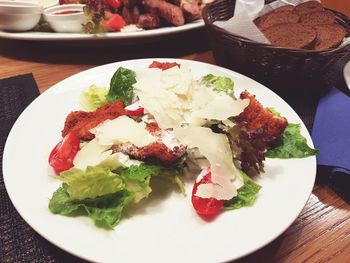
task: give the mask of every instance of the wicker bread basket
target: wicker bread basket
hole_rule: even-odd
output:
[[[261,43],[230,33],[223,29],[212,24],[218,20],[227,20],[234,15],[235,0],[217,0],[203,9],[203,16],[216,63],[221,66],[232,69],[250,77],[262,83],[282,95],[308,90],[313,93],[321,90],[324,83],[323,77],[328,70],[340,59],[350,53],[350,43],[343,47],[324,51],[317,51],[283,48]],[[348,36],[350,31],[350,18],[336,11],[330,10],[335,14],[337,22],[348,30]]]

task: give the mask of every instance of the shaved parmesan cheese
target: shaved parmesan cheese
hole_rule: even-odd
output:
[[[174,133],[180,142],[193,148],[198,148],[201,154],[207,158],[210,164],[211,172],[211,178],[212,184],[206,184],[203,188],[201,184],[198,188],[196,195],[203,198],[213,197],[219,200],[228,200],[237,195],[237,188],[240,188],[243,184],[242,179],[238,170],[233,163],[231,150],[226,135],[212,132],[209,128],[190,125],[189,127],[179,128],[174,129]]]
[[[102,123],[89,131],[94,134],[99,144],[104,145],[110,146],[114,144],[125,143],[131,143],[138,147],[143,147],[157,140],[156,138],[149,133],[145,128],[146,124],[142,122],[138,123],[131,118],[124,115],[112,120],[108,120]]]
[[[226,120],[225,121],[224,119],[223,124],[229,127],[234,127],[235,125],[235,123],[234,123],[228,119]]]
[[[204,107],[192,113],[192,116],[202,118],[216,120],[225,120],[232,116],[236,116],[240,114],[245,107],[249,104],[249,100],[240,100],[234,101],[230,96],[225,95],[223,96],[216,96]]]
[[[167,70],[163,71],[155,68],[146,70],[148,71],[137,73],[136,77],[137,81],[133,86],[135,92],[139,98],[141,103],[147,111],[153,115],[160,127],[164,129],[169,128],[178,127],[182,122],[182,103],[172,89],[177,89],[177,86],[185,87],[187,85],[181,85],[178,83],[181,79],[181,74],[176,74],[178,79],[173,77],[173,71],[179,68],[175,66],[173,70]]]
[[[80,169],[85,170],[87,166],[95,166],[100,163],[107,158],[112,154],[112,150],[108,150],[111,146],[101,145],[98,143],[97,139],[94,139],[89,142],[79,151],[78,152],[73,161],[73,163],[75,167]]]
[[[211,88],[193,79],[190,69],[183,65],[179,68],[175,67],[163,71],[160,69],[148,69],[142,72],[138,72],[136,77],[137,81],[134,85],[134,90],[139,98],[141,103],[149,113],[153,115],[160,128],[164,129],[171,128],[176,128],[185,123],[193,124],[199,126],[203,125],[208,120],[225,120],[232,116],[239,115],[249,103],[249,99],[243,100],[236,100],[225,93],[217,93]]]
[[[227,200],[232,199],[235,195],[236,197],[237,193],[236,188],[232,189],[232,185],[229,187],[225,187],[218,184],[206,183],[208,184],[200,184],[197,189],[197,191],[194,195],[203,198],[214,198],[218,200]]]
[[[210,198],[215,197],[215,199],[220,200],[225,200],[226,196],[230,195],[229,190],[231,189],[223,189],[225,188],[220,185],[211,183],[207,183],[203,184],[199,184],[196,191],[195,196],[197,196],[203,198]],[[209,173],[211,173],[211,171],[209,167],[204,169],[203,169],[196,179],[196,182],[199,183],[203,178],[205,176]],[[210,177],[212,178],[212,174]]]

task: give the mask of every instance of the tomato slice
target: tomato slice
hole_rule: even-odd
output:
[[[126,24],[124,19],[118,14],[110,14],[106,15],[106,17],[107,19],[101,21],[101,24],[110,31],[121,31],[119,30],[125,26],[125,24]]]
[[[202,171],[205,173],[201,180],[200,181],[195,183],[193,187],[192,194],[192,204],[197,213],[202,216],[208,219],[209,219],[215,216],[220,212],[222,207],[223,207],[225,201],[223,200],[218,200],[214,198],[202,198],[195,195],[197,191],[199,185],[204,184],[212,183],[211,180],[211,173],[210,169],[206,169],[208,170]]]
[[[139,109],[131,110],[126,110],[126,114],[130,116],[136,117],[143,116],[144,114],[144,108],[137,108]]]
[[[132,117],[136,117],[143,116],[144,114],[144,109],[139,101],[136,102],[126,107],[125,106],[126,114]]]
[[[79,138],[75,133],[71,132],[69,132],[54,148],[50,154],[49,157],[49,162],[50,166],[54,169],[55,173],[58,174],[63,171],[67,170],[74,166],[73,163],[74,158],[79,150],[80,150],[80,142]]]
[[[158,68],[164,70],[177,66],[177,67],[181,67],[179,66],[181,65],[175,62],[163,62],[153,61],[149,66],[149,68]]]
[[[122,0],[107,0],[107,2],[112,8],[116,9],[120,7],[121,7],[122,3]]]

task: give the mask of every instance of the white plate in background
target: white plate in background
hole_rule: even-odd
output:
[[[0,31],[0,38],[20,40],[41,41],[65,42],[68,41],[100,41],[115,40],[115,44],[119,40],[124,42],[130,40],[128,41],[156,38],[188,31],[204,27],[204,20],[198,20],[178,27],[173,26],[157,28],[158,29],[145,30],[134,32],[110,32],[98,34],[69,33],[41,32],[35,32],[31,31],[27,32],[12,32]]]

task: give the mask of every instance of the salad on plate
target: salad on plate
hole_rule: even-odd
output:
[[[88,215],[98,226],[110,229],[119,223],[126,207],[146,205],[143,200],[150,197],[152,192],[158,190],[151,183],[157,179],[161,183],[161,187],[176,188],[179,194],[191,195],[192,206],[199,216],[207,220],[214,220],[216,216],[225,211],[253,205],[259,194],[261,187],[254,179],[258,176],[263,176],[265,158],[302,158],[315,155],[318,151],[309,147],[305,139],[300,133],[300,124],[290,123],[273,108],[267,108],[260,104],[254,95],[245,90],[240,94],[234,93],[234,81],[228,77],[207,74],[198,79],[194,78],[190,67],[183,63],[153,61],[148,68],[138,71],[122,67],[118,68],[111,79],[109,87],[90,86],[81,95],[82,110],[73,111],[66,118],[62,131],[62,140],[54,147],[49,156],[48,161],[56,178],[63,182],[53,194],[49,202],[49,208],[52,213],[63,215]],[[193,184],[191,194],[185,191],[184,184]]]

